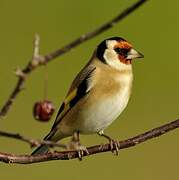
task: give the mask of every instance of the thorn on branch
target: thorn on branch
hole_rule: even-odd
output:
[[[39,34],[35,34],[34,43],[33,55],[32,59],[31,64],[30,64],[32,68],[35,68],[40,65],[44,65],[45,64],[45,60],[43,56],[41,55],[40,54],[40,38]]]
[[[39,52],[40,42],[40,38],[39,34],[35,34],[34,43],[34,52],[33,56],[34,58],[39,56]]]

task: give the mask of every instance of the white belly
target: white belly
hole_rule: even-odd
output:
[[[86,134],[95,133],[105,129],[107,127],[118,117],[125,108],[128,102],[129,98],[129,87],[127,87],[113,97],[107,98],[109,99],[104,99],[101,101],[94,103],[94,106],[91,107],[84,111],[82,116],[80,119],[79,124],[78,122],[79,127],[78,127],[80,132]]]
[[[124,75],[122,78],[120,74],[120,76],[113,80],[114,84],[114,85],[118,85],[114,92],[112,96],[106,92],[105,92],[103,96],[101,95],[106,89],[110,91],[109,84],[104,81],[103,88],[97,93],[95,89],[88,94],[82,101],[76,104],[74,108],[71,109],[59,124],[59,132],[67,136],[73,135],[74,131],[79,131],[80,133],[87,134],[96,133],[103,130],[111,124],[121,113],[125,108],[129,100],[132,83],[132,73],[129,75]],[[99,96],[97,95],[95,94],[99,94]]]

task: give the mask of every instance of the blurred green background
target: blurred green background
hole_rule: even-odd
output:
[[[57,107],[60,105],[72,80],[76,74],[88,60],[97,44],[107,37],[116,36],[121,36],[133,43],[136,48],[145,55],[144,60],[135,61],[134,66],[134,70],[135,78],[132,97],[126,109],[123,113],[106,131],[106,133],[121,140],[138,134],[179,117],[179,113],[178,109],[179,105],[179,59],[178,55],[179,29],[179,20],[178,1],[153,1],[151,0],[131,15],[111,29],[106,32],[74,49],[69,53],[48,64],[48,74],[49,78],[48,95],[49,99],[53,101]],[[126,7],[135,2],[134,0],[123,1],[121,0],[86,1],[80,0],[73,1],[57,0],[46,1],[42,0],[32,0],[28,1],[20,0],[13,1],[7,0],[0,0],[0,80],[1,84],[0,107],[4,103],[15,84],[17,79],[12,71],[17,67],[24,67],[32,56],[32,43],[35,33],[39,33],[41,38],[41,53],[46,54],[70,42],[82,34],[91,30],[115,16]],[[8,180],[24,179],[28,180],[35,179],[83,179],[87,180],[96,179],[101,179],[105,180],[112,178],[139,180],[147,180],[154,179],[161,180],[178,180],[179,144],[179,130],[175,130],[157,139],[154,139],[133,148],[122,150],[118,157],[114,156],[109,152],[88,157],[81,162],[77,160],[63,161],[53,161],[30,165],[0,164],[0,178]],[[41,67],[30,75],[25,85],[25,90],[19,95],[14,104],[7,117],[0,121],[0,129],[15,132],[19,132],[27,136],[35,138],[42,138],[49,130],[53,122],[53,120],[48,123],[40,123],[33,119],[32,114],[32,107],[35,101],[43,99],[43,89],[44,69]],[[21,154],[28,153],[32,151],[27,144],[10,139],[0,138],[0,151],[5,152]],[[91,145],[106,142],[104,139],[92,134],[91,136],[82,136],[82,142],[86,145]]]

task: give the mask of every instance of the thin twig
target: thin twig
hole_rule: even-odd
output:
[[[21,141],[25,142],[31,145],[31,147],[37,146],[37,147],[41,145],[46,145],[50,147],[59,147],[66,148],[66,145],[58,143],[57,143],[50,141],[38,140],[30,138],[28,138],[18,133],[13,133],[2,131],[0,131],[0,136],[4,137],[11,138]]]
[[[34,163],[47,161],[54,160],[68,160],[76,158],[78,158],[78,152],[74,151],[64,151],[60,152],[57,152],[49,153],[41,155],[17,155],[5,153],[0,152],[0,161],[7,163],[29,164]],[[119,141],[120,146],[120,150],[121,149],[129,148],[153,138],[160,136],[166,133],[179,127],[179,119],[176,120],[164,125],[157,128],[155,128],[142,134],[140,134],[134,137],[121,141]],[[88,152],[89,152],[88,156],[95,154],[104,152],[111,151],[110,146],[110,144],[107,144],[103,145],[97,145],[90,147],[87,148]],[[88,153],[84,152],[84,156],[87,156],[87,154]]]
[[[39,38],[37,35],[34,45],[34,54],[37,55],[38,53],[38,56],[33,57],[23,70],[19,71],[18,69],[18,74],[19,78],[14,88],[9,97],[2,107],[0,111],[0,117],[2,117],[6,115],[13,103],[15,99],[20,92],[24,85],[27,75],[31,73],[33,70],[42,65],[49,62],[62,55],[68,52],[73,48],[88,40],[93,38],[98,35],[109,29],[136,10],[137,9],[143,4],[149,0],[140,0],[135,3],[123,11],[118,15],[109,21],[90,32],[82,35],[78,38],[67,45],[44,56],[39,55]]]
[[[59,56],[64,54],[65,53],[69,51],[73,48],[90,39],[98,35],[111,28],[123,19],[129,15],[137,9],[143,4],[149,0],[140,0],[138,1],[129,7],[127,8],[118,15],[112,19],[100,26],[94,30],[85,34],[82,35],[78,38],[73,41],[67,45],[49,54],[44,56],[46,62],[50,61]]]

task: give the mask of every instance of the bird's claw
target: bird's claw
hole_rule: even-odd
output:
[[[74,141],[70,142],[70,143],[67,147],[68,150],[73,150],[77,151],[79,160],[81,161],[82,160],[84,155],[89,155],[89,153],[86,147],[82,145],[78,142],[75,142]]]
[[[103,131],[102,131],[98,133],[99,135],[105,137],[107,139],[108,139],[111,152],[115,154],[116,155],[118,155],[119,154],[120,144],[118,141],[113,139],[107,135],[104,134]],[[100,148],[103,149],[103,148],[104,147]]]
[[[77,149],[76,149],[78,153],[78,157],[80,161],[81,161],[83,157],[85,154],[88,155],[89,155],[89,153],[86,147],[82,145],[79,145]]]
[[[118,155],[119,154],[120,144],[118,141],[111,139],[109,139],[110,148],[112,153],[114,153],[114,155]]]

